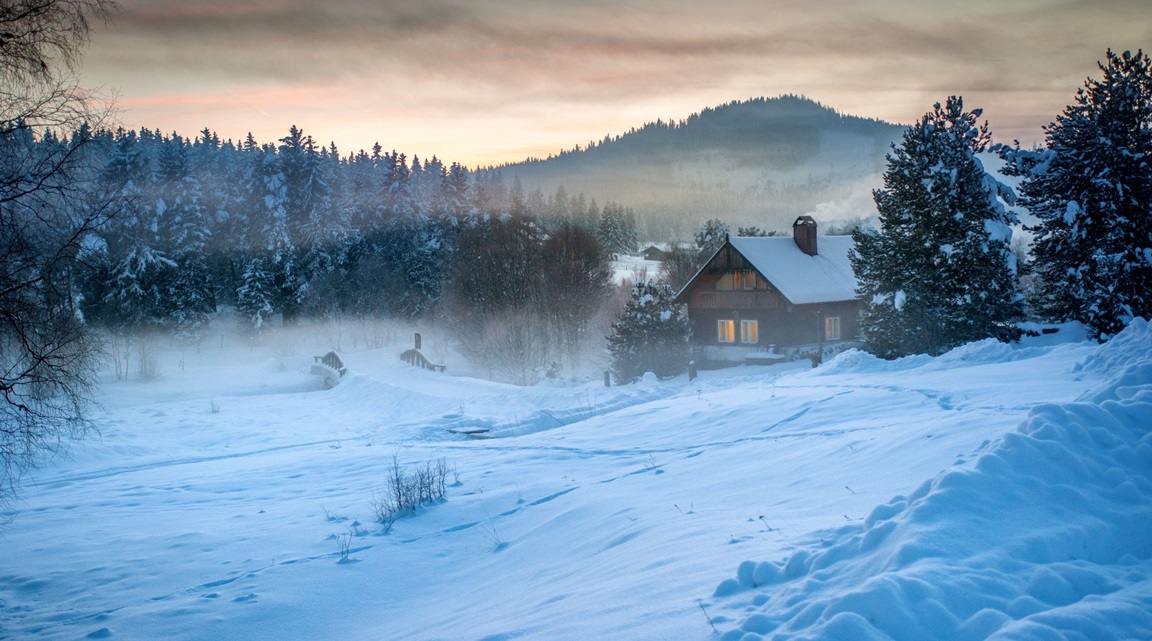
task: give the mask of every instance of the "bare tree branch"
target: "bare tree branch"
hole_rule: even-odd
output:
[[[114,214],[112,194],[103,186],[86,150],[93,141],[90,131],[110,116],[109,108],[97,108],[96,94],[79,86],[74,74],[95,19],[104,20],[117,8],[111,0],[0,0],[0,503],[11,497],[21,477],[45,458],[93,427],[87,417],[101,347],[87,330],[77,310],[75,271],[82,258],[85,240]]]

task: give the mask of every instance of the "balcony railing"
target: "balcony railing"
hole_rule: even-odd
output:
[[[778,308],[784,307],[785,301],[778,293],[766,291],[700,291],[692,293],[690,301],[693,306],[698,308],[751,309]]]

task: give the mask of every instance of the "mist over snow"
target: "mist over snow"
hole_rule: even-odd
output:
[[[1013,346],[984,340],[944,354],[885,361],[851,350],[821,366],[744,367],[608,389],[599,382],[548,381],[525,388],[461,376],[448,352],[448,374],[413,368],[399,361],[405,335],[375,350],[341,341],[349,375],[330,391],[308,372],[312,357],[328,351],[332,336],[304,335],[252,349],[212,336],[198,349],[169,347],[160,354],[159,381],[119,380],[108,371],[100,389],[99,436],[76,444],[68,457],[49,462],[24,484],[0,543],[0,639],[223,639],[1136,639],[1152,635],[1152,328],[1139,320],[1106,345],[1087,342],[1075,325]],[[394,460],[409,469],[442,457],[450,467],[446,497],[386,527],[374,521],[373,503]]]

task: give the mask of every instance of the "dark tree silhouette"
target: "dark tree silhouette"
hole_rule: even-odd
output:
[[[0,4],[0,395],[0,500],[10,497],[22,475],[63,444],[91,428],[86,416],[99,349],[79,316],[72,275],[85,256],[85,241],[111,214],[109,194],[99,190],[87,150],[93,136],[86,122],[99,121],[101,114],[91,108],[91,94],[82,89],[72,76],[91,31],[91,19],[104,19],[116,6],[105,0],[17,0]],[[34,135],[34,131],[75,131],[68,139],[57,139],[53,133]]]

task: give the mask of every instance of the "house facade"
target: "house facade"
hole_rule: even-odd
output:
[[[793,225],[793,237],[730,237],[678,294],[678,299],[686,305],[692,326],[694,359],[703,367],[756,362],[767,362],[834,353],[859,339],[859,303],[855,296],[857,283],[847,256],[853,244],[850,236],[817,236],[817,223],[809,216],[800,216]]]
[[[647,245],[641,252],[641,256],[646,260],[657,261],[663,261],[668,257],[670,250],[670,245],[663,243]]]

